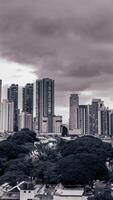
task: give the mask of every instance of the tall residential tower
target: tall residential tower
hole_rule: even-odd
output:
[[[79,128],[79,98],[78,94],[71,94],[70,97],[70,109],[69,124],[69,128],[70,130],[74,130]]]
[[[9,102],[14,102],[14,130],[18,130],[18,85],[16,84],[12,84],[8,89],[7,98]]]
[[[36,110],[37,126],[37,132],[42,132],[43,128],[43,123],[45,127],[45,120],[47,123],[47,128],[49,133],[53,132],[53,124],[54,108],[54,80],[48,78],[44,78],[44,79],[36,81]]]
[[[0,104],[2,100],[2,80],[0,80]]]
[[[27,85],[23,88],[23,112],[25,112],[29,113],[33,115],[33,84],[27,83],[29,84],[25,84]]]
[[[3,101],[0,105],[0,111],[1,109],[0,116],[0,131],[3,132],[13,132],[14,130],[14,102],[10,102],[7,100],[3,100]]]

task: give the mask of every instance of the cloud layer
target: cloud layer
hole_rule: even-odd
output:
[[[56,80],[56,84],[58,95],[58,100],[60,103],[62,98],[61,95],[63,91],[65,93],[73,91],[82,91],[89,90],[96,91],[102,95],[104,90],[108,90],[106,95],[110,95],[111,89],[113,89],[113,0],[45,0],[0,0],[0,54],[3,58],[20,63],[28,64],[32,65],[38,77],[48,76],[53,78]]]

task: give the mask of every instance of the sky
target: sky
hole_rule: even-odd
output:
[[[0,0],[0,78],[3,79],[4,87],[12,83],[17,83],[22,86],[29,82],[34,82],[37,78],[49,77],[55,79],[56,97],[56,114],[60,114],[64,116],[65,121],[68,120],[68,113],[69,97],[70,93],[74,93],[78,92],[80,95],[80,103],[90,103],[92,98],[102,98],[109,107],[113,109],[113,0]]]

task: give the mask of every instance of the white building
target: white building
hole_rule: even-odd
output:
[[[75,188],[73,189],[69,188],[71,189],[63,188],[59,188],[55,190],[57,191],[55,192],[53,200],[67,200],[65,199],[70,200],[76,200],[74,199],[79,200],[86,200],[87,198],[88,197],[84,196],[84,189],[82,188]]]
[[[30,130],[34,129],[33,128],[33,118],[32,114],[25,112],[21,112],[19,115],[18,120],[18,124],[19,130],[23,129],[24,128],[28,128]]]
[[[13,132],[14,130],[14,103],[12,102],[7,101],[9,100],[3,100],[3,101],[0,105],[0,131],[3,132]]]
[[[54,116],[53,119],[53,132],[56,133],[61,133],[62,117],[63,116]]]
[[[42,120],[42,133],[40,133],[40,136],[43,132],[43,134],[47,134],[48,135],[52,133],[52,134],[55,133],[53,134],[57,134],[61,133],[62,117],[62,116],[53,116],[52,122],[53,126],[52,124],[53,128],[53,132],[49,133],[48,132],[48,125],[49,125],[48,121],[48,117],[43,117]]]
[[[29,189],[25,190],[20,190],[20,200],[34,200],[35,198],[35,190],[31,189],[27,190]]]
[[[0,102],[1,104],[2,96],[2,80],[0,80]]]
[[[81,134],[81,129],[72,129],[74,130],[69,130],[69,136],[76,136],[76,135],[80,136]]]
[[[9,185],[7,183],[1,186],[0,191],[3,193],[1,194],[0,195],[0,199],[9,200],[7,199],[12,200],[39,200],[38,196],[37,195],[38,193],[36,192],[40,190],[40,188],[43,188],[39,185],[38,184],[36,188],[35,189],[33,185],[24,181],[21,181],[23,182],[17,184],[16,186],[12,187]]]
[[[42,132],[44,133],[48,133],[48,117],[42,117]]]

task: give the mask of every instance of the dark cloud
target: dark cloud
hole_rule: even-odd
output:
[[[55,79],[58,92],[64,92],[92,90],[102,91],[107,88],[109,92],[108,87],[112,88],[113,82],[112,78],[113,74],[113,4],[112,0],[64,0],[0,0],[0,56],[9,60],[25,64],[32,65],[38,77],[48,76]],[[58,99],[61,99],[61,93],[58,95]]]

